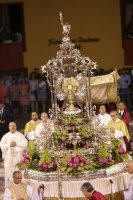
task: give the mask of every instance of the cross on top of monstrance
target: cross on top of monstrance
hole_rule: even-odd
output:
[[[71,25],[67,23],[64,24],[63,21],[63,16],[61,11],[60,14],[59,12],[61,24],[63,28],[63,32],[62,32],[64,36],[63,39],[65,41],[70,41],[69,34],[71,29]]]

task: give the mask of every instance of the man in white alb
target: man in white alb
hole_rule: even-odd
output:
[[[50,120],[49,121],[48,116],[46,112],[43,112],[41,115],[41,123],[36,126],[35,131],[35,136],[38,137],[40,136],[41,132],[45,131],[45,128],[47,124]]]
[[[5,183],[6,187],[12,180],[12,177],[13,173],[17,168],[18,170],[17,164],[22,160],[23,150],[26,149],[27,149],[28,142],[24,135],[21,133],[17,131],[17,127],[15,122],[10,122],[9,125],[9,129],[10,131],[2,137],[0,144],[0,145],[2,152],[2,156],[4,160],[5,178]]]
[[[100,105],[99,108],[99,112],[98,116],[100,120],[100,124],[106,126],[107,126],[108,122],[111,121],[111,116],[110,115],[106,113],[106,109],[105,105]]]

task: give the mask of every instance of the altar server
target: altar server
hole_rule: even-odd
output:
[[[28,142],[24,135],[21,133],[17,131],[17,127],[15,122],[10,122],[9,125],[9,129],[10,131],[2,137],[0,144],[0,145],[2,152],[2,156],[4,160],[5,178],[5,185],[7,186],[12,180],[12,176],[15,169],[18,169],[17,165],[22,159],[23,150],[27,148]]]
[[[127,151],[126,146],[124,139],[125,136],[127,140],[129,143],[130,138],[128,130],[126,125],[125,122],[124,122],[120,119],[119,118],[117,111],[111,111],[110,113],[112,120],[109,122],[107,127],[109,128],[112,133],[112,134],[114,137],[115,138],[119,140],[122,146],[124,151],[126,152]]]
[[[86,199],[91,200],[107,200],[105,196],[99,192],[95,190],[93,186],[92,186],[90,182],[86,182],[81,186],[81,190],[84,195],[86,198]]]
[[[29,142],[28,147],[29,145],[29,149],[30,148],[34,147],[35,135],[35,130],[37,125],[41,123],[41,120],[38,119],[38,115],[37,112],[32,112],[31,115],[31,120],[30,121],[26,123],[24,131],[24,133]]]
[[[43,198],[44,190],[44,186],[42,185],[39,186],[38,191],[34,190],[30,185],[25,185],[27,184],[22,183],[22,173],[19,171],[15,171],[13,174],[13,182],[5,189],[4,196],[3,200],[42,200]]]
[[[111,117],[107,112],[106,114],[106,109],[105,105],[100,105],[99,108],[99,112],[98,116],[100,120],[100,124],[106,126],[108,126],[106,125],[110,122],[108,121],[111,121]]]

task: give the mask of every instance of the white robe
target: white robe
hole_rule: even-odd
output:
[[[42,194],[38,195],[37,191],[34,190],[31,186],[27,185],[27,193],[30,200],[42,200],[43,199],[43,195]],[[4,194],[3,200],[16,200],[15,195],[13,199],[11,196],[11,192],[9,188],[6,188]]]
[[[38,137],[42,134],[40,133],[44,131],[45,133],[45,128],[48,124],[49,122],[50,124],[51,120],[49,118],[44,126],[42,122],[36,126],[35,131],[35,136]]]
[[[5,185],[8,186],[12,180],[13,171],[18,170],[17,165],[22,159],[22,154],[24,149],[27,149],[28,142],[27,140],[23,134],[17,131],[14,133],[9,132],[3,136],[1,140],[0,145],[2,152],[2,156],[4,160],[5,178]],[[16,142],[16,146],[14,147],[10,147],[10,143],[12,142],[14,141]]]
[[[126,191],[124,191],[124,199],[127,200],[133,200],[133,178],[132,178],[130,186],[128,190]]]
[[[106,113],[102,115],[102,114],[99,113],[98,116],[100,120],[100,124],[106,126],[108,125],[106,124],[110,123],[108,122],[112,120],[110,115]]]

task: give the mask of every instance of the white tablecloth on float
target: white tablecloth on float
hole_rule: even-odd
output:
[[[124,173],[122,174],[121,174],[105,178],[98,178],[90,180],[89,180],[97,191],[99,191],[104,194],[106,195],[111,193],[111,184],[110,180],[112,180],[112,193],[118,192],[129,188],[131,177],[128,173]],[[87,180],[83,181],[76,180],[78,181],[64,181],[62,182],[63,196],[65,198],[79,198],[84,196],[80,190],[81,185]],[[45,187],[45,191],[44,193],[45,197],[58,197],[58,182],[56,181],[50,182],[46,182],[29,179],[25,181],[36,189],[37,189],[40,184],[43,183]]]

